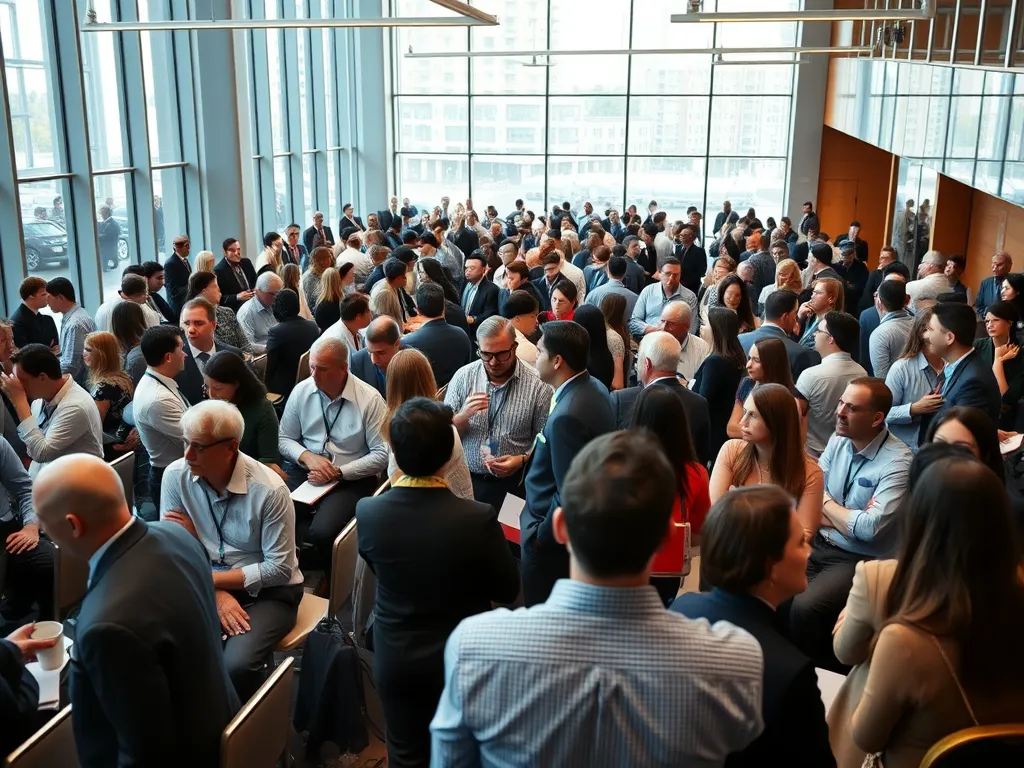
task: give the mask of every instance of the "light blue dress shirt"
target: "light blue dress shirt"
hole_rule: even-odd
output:
[[[83,359],[85,338],[88,334],[96,331],[96,326],[91,316],[81,306],[77,304],[62,317],[59,341],[61,351],[60,360],[62,372],[71,374],[75,381],[81,384],[85,381],[86,366]]]
[[[671,296],[666,297],[662,286],[659,282],[646,286],[640,293],[634,308],[629,324],[630,333],[635,337],[643,336],[645,326],[657,326],[660,322],[661,312],[665,305],[672,301],[684,300],[690,307],[692,320],[691,334],[698,326],[698,307],[696,295],[691,291],[680,284]]]
[[[919,436],[921,417],[910,415],[910,408],[913,403],[935,390],[938,385],[939,375],[932,367],[922,351],[914,357],[896,360],[889,369],[885,382],[893,395],[893,405],[888,414],[887,421],[890,431],[906,444],[914,454],[919,450]]]
[[[0,439],[0,520],[10,519],[14,511],[11,503],[16,503],[20,512],[22,525],[38,524],[32,501],[32,482],[27,470],[7,440]]]
[[[947,363],[944,367],[943,371],[944,377],[943,393],[944,395],[954,374],[958,367],[967,359],[969,355],[974,354],[975,350],[972,348],[964,355],[953,363]]]

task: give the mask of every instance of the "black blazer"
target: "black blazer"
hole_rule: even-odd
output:
[[[936,413],[922,416],[920,434],[925,436],[932,420],[937,418],[946,410],[955,406],[972,406],[980,409],[990,417],[994,425],[998,425],[1002,399],[997,382],[991,368],[977,351],[973,350],[960,363],[945,382],[942,389],[943,405]]]
[[[729,768],[759,768],[772,765],[801,766],[808,768],[826,768],[837,765],[829,743],[828,728],[813,662],[795,647],[777,628],[775,611],[754,596],[733,594],[717,588],[708,593],[686,593],[676,599],[670,609],[693,619],[706,619],[711,623],[726,621],[749,632],[760,643],[764,659],[763,708],[764,732],[744,750],[729,757],[724,764]]]
[[[676,393],[680,399],[686,414],[689,429],[697,455],[702,464],[706,464],[716,457],[710,453],[710,419],[708,403],[705,398],[682,385],[677,379],[666,379],[655,381],[651,386],[666,386]],[[632,425],[634,404],[644,388],[637,386],[611,392],[612,401],[615,410],[616,430],[629,429]]]
[[[238,294],[245,290],[236,277],[230,263],[223,257],[215,266],[214,270],[222,295],[220,304],[231,308],[236,314],[244,302],[238,299]],[[248,290],[253,291],[255,290],[257,276],[251,260],[243,257],[240,261],[240,266],[249,284]]]
[[[498,314],[499,288],[484,276],[479,283],[473,301],[466,314],[474,318],[474,323],[470,325],[470,337],[475,342],[477,329],[484,320]]]
[[[188,287],[188,281],[192,271],[191,265],[186,266],[176,254],[173,254],[164,261],[165,288],[169,304],[174,314],[174,322],[177,323],[186,300]]]
[[[743,369],[735,366],[733,362],[722,355],[711,354],[700,366],[695,374],[693,391],[707,399],[710,419],[710,438],[709,455],[712,461],[716,460],[719,450],[728,438],[726,428],[732,412],[739,383],[744,373]]]
[[[267,357],[265,379],[268,390],[287,398],[295,385],[299,362],[302,355],[310,350],[312,345],[319,338],[320,330],[315,322],[298,316],[281,322],[271,328],[268,334],[266,350]]]
[[[22,302],[14,311],[10,317],[15,345],[20,348],[32,343],[38,343],[51,347],[59,343],[59,337],[55,323],[52,317],[39,312],[34,313]]]
[[[469,326],[466,317],[466,313],[458,303],[446,299],[446,303],[445,318],[449,325],[462,329],[468,336],[469,332]]]
[[[532,286],[538,299],[541,312],[547,311],[551,311],[549,287],[546,276],[542,276],[531,280],[529,284]],[[499,303],[502,307],[503,305],[499,296]]]
[[[349,365],[349,371],[362,381],[377,390],[382,397],[386,397],[386,380],[378,376],[376,367],[370,358],[368,349],[364,347],[350,356]]]
[[[778,338],[785,346],[791,369],[794,382],[798,379],[801,372],[807,368],[821,363],[821,358],[817,351],[804,347],[792,339],[778,326],[765,324],[753,331],[740,334],[738,340],[745,354],[749,355],[750,347],[758,341],[768,338]]]
[[[179,319],[165,299],[158,293],[150,293],[149,295],[165,322],[173,324],[177,324]]]
[[[303,271],[308,267],[309,253],[302,242],[296,243],[296,253],[293,254],[290,247],[287,243],[283,246],[281,253],[282,264],[295,263],[301,268],[299,269]]]
[[[174,378],[181,392],[192,406],[208,398],[203,391],[204,379],[193,356],[187,337],[183,341],[183,349],[185,353],[185,362],[183,370]],[[242,350],[214,339],[214,352],[227,351],[243,358]]]
[[[466,332],[461,329],[451,325],[443,317],[426,323],[414,332],[404,337],[403,342],[405,346],[417,349],[425,355],[430,362],[438,387],[444,387],[460,368],[472,361],[473,357],[472,344]]]
[[[317,234],[316,228],[311,226],[303,232],[302,241],[307,251],[311,254],[314,249],[313,241]],[[330,226],[324,225],[322,229],[325,239],[329,242],[321,243],[321,245],[330,246],[334,245],[336,241]]]
[[[213,768],[218,765],[221,733],[240,705],[226,670],[209,560],[197,540],[175,523],[148,523],[136,518],[100,558],[79,614],[71,671],[71,703],[74,708],[73,727],[79,759],[83,768],[115,766],[192,766]]]
[[[679,242],[674,247],[674,256],[681,261],[681,284],[696,294],[700,289],[702,279],[707,270],[707,255],[704,249],[693,243],[687,249]]]
[[[414,488],[396,487],[379,497],[360,498],[356,506],[359,552],[377,578],[374,633],[375,662],[379,676],[382,664],[390,673],[406,667],[423,677],[431,666],[436,672],[439,687],[443,674],[443,653],[448,636],[464,618],[490,610],[491,602],[512,603],[519,592],[519,574],[492,506],[458,497],[446,488]]]
[[[550,311],[550,306],[546,296],[542,296],[541,292],[533,282],[526,281],[521,284],[517,290],[522,290],[532,295],[537,300],[539,307],[539,311]],[[499,289],[499,314],[504,315],[504,311],[505,305],[511,293],[510,289],[504,288]],[[544,282],[544,277],[540,279]],[[549,304],[546,308],[544,304]]]
[[[339,234],[340,234],[351,228],[357,228],[364,231],[367,230],[361,218],[357,216],[352,217],[351,219],[343,216],[339,221]]]
[[[540,547],[559,548],[552,531],[551,516],[560,503],[560,491],[572,459],[594,438],[616,429],[614,411],[608,389],[585,371],[565,386],[540,435],[536,438],[532,457],[525,479],[526,503],[520,515],[521,530],[524,539],[528,533],[535,537]]]

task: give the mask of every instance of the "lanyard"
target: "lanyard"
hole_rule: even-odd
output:
[[[332,421],[328,422],[327,411],[331,405],[322,406],[322,416],[323,422],[326,432],[321,455],[326,455],[327,444],[330,440],[333,429],[340,417],[344,404],[344,400],[342,400],[336,413]]]
[[[148,371],[147,371],[145,375],[151,378],[173,395],[175,394],[175,391],[171,389],[168,385],[159,378]],[[186,408],[190,407],[188,402],[182,393],[178,390],[175,398],[178,399],[184,404]]]
[[[223,527],[227,512],[227,506],[219,521],[217,520],[211,499],[208,492],[204,487],[204,497],[206,498],[211,518],[217,531],[219,539],[219,560],[217,564],[221,566],[226,566],[225,557],[225,544],[223,531]]]
[[[859,473],[868,462],[867,457],[861,456],[861,460],[854,472],[852,459],[847,472],[847,476],[844,483],[843,498],[844,506],[846,503],[847,497]],[[887,432],[875,455],[882,449],[887,441],[890,433]],[[853,472],[851,477],[851,471]]]
[[[514,383],[514,379],[510,379],[506,386],[492,389],[488,401],[488,436],[493,434],[495,425],[501,412],[508,400],[511,389]],[[498,395],[501,396],[499,401]]]

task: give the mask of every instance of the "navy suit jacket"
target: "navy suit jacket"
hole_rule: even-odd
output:
[[[870,358],[870,337],[874,330],[880,326],[880,317],[876,307],[872,304],[861,313],[858,319],[860,330],[858,363],[862,365],[869,376],[874,376]]]
[[[176,254],[173,254],[164,261],[165,286],[168,302],[177,322],[186,301],[188,286],[188,281],[192,270],[184,264]]]
[[[266,347],[267,358],[266,363],[265,380],[269,391],[279,394],[287,399],[295,385],[299,362],[303,354],[309,351],[320,334],[320,330],[314,321],[296,317],[281,322],[269,329]]]
[[[244,290],[226,258],[222,258],[215,266],[214,270],[222,295],[220,304],[231,308],[236,314],[244,302],[238,299],[237,295]],[[248,290],[255,291],[257,276],[251,260],[243,257],[240,261],[240,266],[249,283]]]
[[[315,227],[311,226],[303,232],[302,241],[307,251],[311,253],[314,249],[313,241],[317,234]],[[329,246],[336,244],[333,233],[330,227],[325,224],[322,228],[326,242],[320,244],[322,245]]]
[[[821,363],[821,358],[817,351],[801,346],[798,342],[794,341],[779,327],[765,324],[753,331],[740,334],[738,339],[745,354],[749,354],[750,347],[758,341],[767,338],[776,338],[782,341],[786,349],[794,381],[798,378],[801,372],[807,368]]]
[[[427,357],[433,370],[438,387],[445,387],[458,369],[471,362],[473,357],[472,344],[466,332],[459,328],[451,325],[443,317],[426,323],[414,332],[404,337],[403,342],[405,346],[419,350]]]
[[[204,379],[192,354],[191,348],[186,338],[183,344],[185,355],[185,362],[184,369],[174,378],[181,392],[192,406],[208,398],[203,392]],[[242,350],[214,339],[214,352],[227,351],[243,358]]]
[[[349,364],[350,373],[354,374],[359,379],[377,390],[382,397],[386,397],[386,379],[382,376],[378,376],[376,367],[370,358],[368,349],[364,347],[350,357]],[[405,348],[404,342],[400,348]]]
[[[654,382],[649,386],[666,386],[676,393],[680,399],[685,412],[690,433],[699,459],[703,465],[715,458],[710,451],[710,416],[709,407],[706,399],[682,385],[679,381],[665,378]],[[614,391],[611,395],[615,411],[616,429],[629,429],[632,425],[634,405],[643,388],[638,386]]]
[[[148,523],[136,518],[100,558],[79,614],[70,675],[73,731],[82,768],[120,765],[213,768],[218,765],[221,732],[240,706],[226,669],[210,565],[202,546],[187,532],[175,523]]]
[[[991,368],[976,351],[972,351],[957,367],[945,382],[941,393],[944,401],[942,407],[933,414],[922,416],[920,434],[925,435],[932,421],[937,418],[946,410],[955,406],[972,406],[985,412],[992,420],[993,425],[998,425],[1002,399],[997,382]]]
[[[470,326],[470,336],[475,342],[477,327],[486,319],[498,314],[499,290],[497,286],[485,277],[481,279],[472,302],[466,314],[473,317],[474,321]]]
[[[760,644],[764,659],[763,716],[765,727],[761,735],[744,750],[729,756],[725,764],[729,768],[758,768],[771,765],[802,766],[809,768],[828,768],[836,765],[829,742],[824,706],[819,692],[814,664],[778,630],[776,613],[755,596],[733,594],[717,588],[708,593],[688,593],[678,596],[670,609],[693,619],[707,619],[711,624],[726,621],[749,632]]]
[[[308,267],[309,253],[304,244],[300,242],[296,244],[297,258],[296,264],[304,271]],[[281,255],[283,264],[292,263],[293,254],[290,247],[287,242],[282,249]]]
[[[520,515],[522,537],[533,536],[542,548],[560,547],[554,538],[551,519],[554,510],[561,504],[560,492],[571,461],[592,439],[616,429],[614,413],[608,390],[586,371],[567,384],[559,395],[554,409],[550,414],[543,430],[536,438],[532,458],[525,479],[526,503]]]

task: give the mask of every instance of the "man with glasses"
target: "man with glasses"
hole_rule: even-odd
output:
[[[293,628],[302,594],[303,577],[298,565],[293,501],[284,482],[273,470],[238,450],[245,426],[237,407],[225,401],[211,400],[191,407],[181,418],[186,454],[167,467],[162,488],[161,518],[180,524],[200,541],[209,562],[222,634],[228,636],[224,648],[225,667],[241,701],[248,701],[264,680],[266,661],[279,641]]]
[[[252,342],[254,354],[261,354],[265,351],[269,332],[278,322],[272,310],[275,298],[284,285],[281,276],[269,271],[263,273],[257,278],[255,294],[237,311],[237,319],[246,336]]]
[[[301,231],[298,224],[294,223],[288,225],[285,231],[286,242],[281,252],[282,264],[293,263],[300,266],[300,269],[305,270],[308,265],[309,253],[304,244],[300,242],[300,237]]]
[[[164,262],[165,287],[169,305],[175,316],[175,322],[179,318],[187,297],[188,289],[188,281],[192,268],[189,262],[190,242],[188,235],[182,234],[174,237],[172,244],[173,252]]]
[[[309,362],[311,376],[296,385],[288,399],[280,425],[279,446],[292,491],[307,482],[314,486],[330,486],[312,505],[298,504],[298,515],[313,519],[306,534],[316,557],[316,568],[330,572],[333,541],[354,515],[356,502],[376,490],[379,475],[386,470],[390,452],[381,430],[387,410],[384,400],[377,390],[349,373],[348,348],[343,340],[333,336],[323,336],[311,346]]]
[[[520,484],[523,469],[535,438],[543,429],[548,416],[552,389],[541,380],[536,369],[518,360],[515,327],[510,320],[495,316],[483,321],[478,328],[479,360],[460,368],[449,381],[444,400],[455,412],[454,423],[460,434],[474,489],[474,498],[500,509],[506,493],[522,496],[524,492]]]

